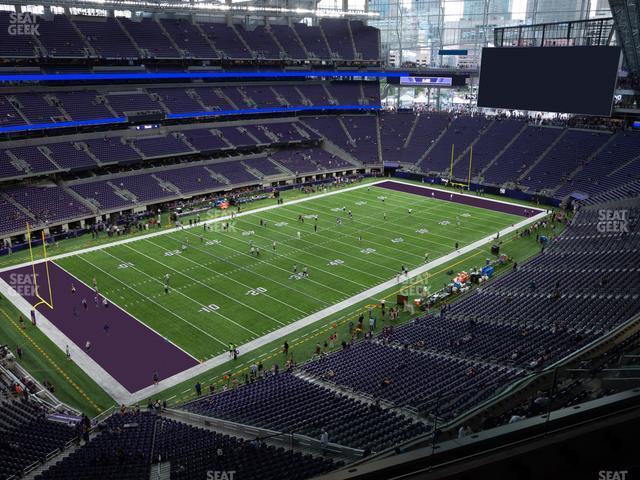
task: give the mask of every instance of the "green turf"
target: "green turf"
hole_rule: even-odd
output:
[[[359,189],[237,218],[226,232],[217,227],[211,233],[198,227],[60,259],[57,263],[89,285],[95,276],[102,294],[199,359],[206,359],[224,352],[229,343],[240,345],[396,276],[403,265],[409,268],[424,264],[426,252],[431,260],[453,251],[455,242],[461,247],[521,220],[515,216],[375,187]],[[163,292],[163,275],[170,273],[171,290],[168,295]],[[294,264],[299,272],[308,267],[309,278],[293,275]],[[259,258],[249,252],[251,244],[261,249]],[[352,220],[342,211],[342,207],[353,212]],[[317,232],[314,231],[314,215],[318,215]],[[260,219],[267,221],[266,228],[259,225]],[[342,217],[343,223],[338,225],[335,217]],[[298,221],[300,215],[305,217],[304,223]]]

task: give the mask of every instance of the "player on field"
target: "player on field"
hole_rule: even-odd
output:
[[[426,264],[427,261],[428,263],[429,254],[430,253],[425,253],[424,259]]]
[[[275,252],[276,250],[276,241],[273,241],[272,246],[273,251]]]
[[[412,214],[412,208],[409,208],[408,210],[408,214]]]
[[[76,293],[76,289],[74,284],[72,282],[71,287],[71,293],[74,294]]]
[[[300,239],[301,239],[301,233],[299,230],[297,233],[297,238]]]
[[[297,266],[295,263],[293,266],[293,274],[296,274],[297,272]]]
[[[303,277],[308,278],[308,268],[306,265],[303,269],[303,273],[302,271]]]
[[[383,212],[383,220],[385,221],[387,220],[387,216],[386,212]]]
[[[348,212],[349,219],[352,220],[353,218],[352,212],[350,209]]]
[[[250,248],[250,254],[253,255],[254,255],[255,251],[255,247],[252,245]]]

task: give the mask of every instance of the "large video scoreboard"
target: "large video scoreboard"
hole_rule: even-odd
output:
[[[603,116],[611,116],[613,97],[621,56],[621,48],[604,46],[586,47],[524,47],[484,48],[482,54],[478,100],[478,107],[556,112]]]

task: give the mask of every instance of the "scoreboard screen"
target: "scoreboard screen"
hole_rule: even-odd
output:
[[[621,59],[621,47],[596,46],[592,47],[575,47],[523,47],[483,48],[482,55],[478,99],[478,106],[482,107],[567,113],[602,116],[611,116],[614,91]]]
[[[451,77],[422,77],[404,76],[400,78],[400,85],[409,86],[426,86],[447,87],[451,87],[453,83]]]

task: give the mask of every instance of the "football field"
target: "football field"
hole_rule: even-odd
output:
[[[387,281],[401,281],[401,268],[411,270],[464,247],[526,219],[521,208],[496,208],[499,204],[486,200],[486,208],[469,205],[461,195],[438,199],[429,195],[430,189],[418,194],[381,186],[363,186],[241,215],[233,219],[201,224],[56,258],[52,267],[54,310],[38,309],[73,342],[79,358],[87,355],[130,393],[150,385],[154,371],[163,380],[228,351],[230,343],[243,350],[243,346]],[[127,382],[125,377],[138,368],[138,378]],[[163,342],[154,348],[154,339],[149,334]],[[95,281],[99,295],[92,290]],[[144,332],[135,330],[143,324]],[[111,365],[123,360],[117,368]],[[122,319],[113,313],[122,312]]]

